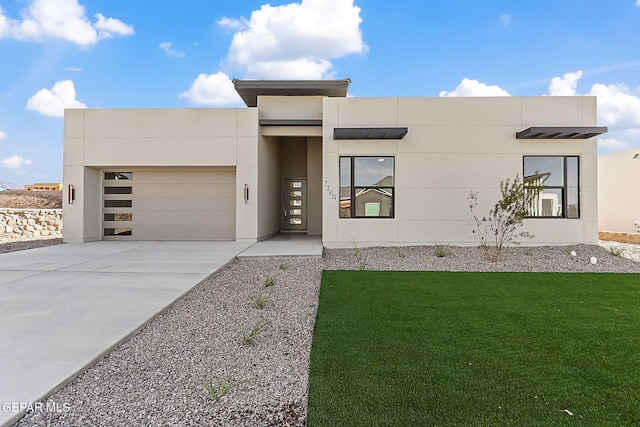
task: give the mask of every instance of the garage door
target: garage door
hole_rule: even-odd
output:
[[[108,240],[235,240],[235,168],[214,168],[212,169],[136,169],[103,171],[103,239]]]

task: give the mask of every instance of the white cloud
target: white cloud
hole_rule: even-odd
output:
[[[220,26],[237,29],[230,46],[227,60],[230,65],[247,71],[250,76],[262,78],[325,78],[331,75],[332,64],[330,60],[353,54],[362,54],[368,49],[363,41],[360,29],[360,8],[354,5],[354,0],[301,0],[301,3],[292,3],[275,7],[266,4],[252,13],[249,20],[224,18],[217,22]]]
[[[269,79],[287,79],[294,80],[298,79],[311,80],[317,80],[335,78],[335,72],[332,71],[332,64],[329,60],[314,61],[302,58],[297,60],[287,61],[274,61],[262,62],[248,65],[247,70],[250,75],[259,76]]]
[[[113,18],[105,18],[100,12],[94,15],[98,20],[95,25],[95,29],[97,30],[99,40],[113,37],[115,35],[129,36],[135,34],[132,26],[128,25],[117,19]]]
[[[487,96],[511,96],[507,91],[496,85],[488,85],[477,80],[473,79],[464,78],[454,91],[441,91],[439,94],[440,97],[464,97]]]
[[[1,131],[0,132],[0,140],[5,139],[7,138],[7,134],[5,132]]]
[[[92,24],[87,17],[84,6],[80,5],[77,0],[32,0],[29,6],[21,12],[22,20],[13,19],[5,16],[0,7],[0,37],[11,37],[19,40],[38,41],[43,41],[50,38],[62,39],[84,47],[94,45],[99,40],[112,37],[116,35],[131,35],[135,32],[132,27],[115,18],[106,18],[100,13],[96,14],[97,22]]]
[[[236,29],[240,30],[248,27],[248,21],[243,18],[239,19],[231,18],[224,17],[217,22],[218,25],[224,28]]]
[[[177,50],[173,48],[173,43],[171,42],[164,42],[159,44],[159,47],[168,54],[167,55],[180,58],[185,56],[185,53]]]
[[[598,138],[598,147],[606,151],[616,151],[640,145],[640,97],[635,95],[633,91],[621,84],[607,84],[595,83],[586,95],[597,96],[597,108],[598,124],[609,127],[607,134]],[[578,83],[583,74],[581,69],[574,73],[567,73],[560,77],[554,77],[549,86],[549,95],[569,96],[578,95],[577,88]]]
[[[612,127],[616,129],[627,129],[640,128],[640,97],[628,93],[629,89],[622,85],[617,84],[606,85],[597,83],[592,86],[589,95],[597,96],[599,122],[604,125]]]
[[[577,83],[582,76],[582,72],[583,71],[579,70],[574,73],[567,73],[562,76],[564,77],[556,77],[552,78],[551,82],[548,88],[550,96],[572,96],[576,94]]]
[[[1,4],[0,6],[0,38],[2,38],[8,35],[9,33],[9,22],[8,18],[4,15]]]
[[[500,20],[503,26],[509,26],[512,20],[512,17],[509,15],[505,13],[504,13],[500,15]]]
[[[31,164],[31,160],[23,158],[17,155],[13,155],[15,156],[10,157],[0,160],[0,164],[5,168],[10,169],[19,169],[23,166],[29,165]]]
[[[628,143],[615,138],[599,137],[597,141],[598,143],[598,147],[604,149],[608,151],[618,151],[626,149],[629,145]]]
[[[84,69],[74,66],[70,66],[66,68],[66,71],[77,72],[82,72],[83,70]]]
[[[36,111],[44,115],[56,117],[64,117],[64,108],[87,108],[86,105],[76,99],[76,93],[73,81],[69,80],[57,81],[51,90],[45,89],[40,90],[28,100],[26,109]]]
[[[217,73],[208,75],[203,73],[198,76],[191,85],[190,89],[182,93],[179,97],[188,99],[192,104],[209,105],[224,105],[239,104],[243,102],[235,90],[234,86],[230,78],[222,72]]]
[[[636,2],[636,6],[639,7],[640,7],[640,0],[637,0]]]

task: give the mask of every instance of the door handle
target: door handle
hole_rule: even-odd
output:
[[[284,217],[286,218],[287,216],[287,210],[285,206],[283,209],[284,213]]]

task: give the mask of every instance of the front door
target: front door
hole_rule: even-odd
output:
[[[307,197],[306,193],[307,183],[306,179],[284,179],[284,203],[283,212],[284,230],[307,230]]]

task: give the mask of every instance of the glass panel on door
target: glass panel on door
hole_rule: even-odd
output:
[[[285,191],[284,190],[283,227],[284,230],[306,230],[306,179],[285,179],[284,185]]]

